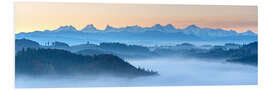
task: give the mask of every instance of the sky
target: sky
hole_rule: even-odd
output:
[[[229,6],[207,5],[192,5],[170,4],[127,4],[93,3],[77,3],[35,2],[15,2],[14,8],[15,28],[15,33],[26,32],[40,31],[47,30],[55,30],[61,26],[70,25],[74,26],[76,29],[80,30],[89,24],[94,24],[95,27],[102,30],[108,25],[115,27],[122,27],[134,25],[138,25],[144,27],[149,27],[158,24],[164,25],[168,24],[172,24],[177,28],[184,28],[189,25],[194,24],[202,28],[206,27],[211,28],[221,28],[227,30],[234,30],[238,32],[244,32],[248,30],[252,30],[254,32],[258,33],[258,13],[257,15],[258,10],[256,6]]]

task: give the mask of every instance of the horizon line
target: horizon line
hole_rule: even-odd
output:
[[[211,29],[215,30],[219,29],[227,31],[234,31],[238,33],[244,33],[244,32],[239,32],[237,30],[229,29],[218,28],[204,27],[199,27],[199,26],[195,24],[191,24],[183,28],[177,28],[172,24],[160,25],[162,24],[155,24],[149,27],[150,26],[142,26],[135,24],[137,25],[128,25],[120,27],[111,26],[110,24],[107,24],[105,28],[103,29],[99,29],[95,27],[95,24],[87,24],[84,28],[80,29],[78,29],[72,25],[62,25],[57,27],[59,28],[53,29],[49,29],[39,30],[35,30],[31,32],[40,31],[53,31],[57,30],[62,27],[71,27],[76,29],[74,30],[81,31],[85,28],[89,26],[93,26],[96,30],[103,31],[107,30],[105,29],[109,27],[110,27],[119,29],[124,28],[135,26],[137,26],[143,28],[149,28],[153,27],[157,25],[159,25],[163,27],[170,25],[174,28],[177,29],[185,29],[192,26],[192,27],[196,27],[202,29],[208,28]],[[257,34],[259,33],[253,31],[250,29],[246,29],[246,30],[245,32],[248,32],[250,31]],[[29,32],[20,32],[16,33],[15,31],[15,34],[24,33],[31,33]]]

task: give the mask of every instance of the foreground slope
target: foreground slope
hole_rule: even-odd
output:
[[[103,54],[95,56],[85,56],[72,53],[68,51],[55,49],[33,49],[27,48],[29,49],[23,49],[23,50],[16,53],[15,66],[16,71],[16,75],[21,75],[19,74],[28,75],[37,75],[35,76],[44,75],[69,75],[76,74],[97,75],[109,75],[121,77],[135,77],[144,76],[157,75],[157,72],[149,71],[139,68],[137,68],[133,66],[127,62],[116,56],[114,56],[110,54]]]

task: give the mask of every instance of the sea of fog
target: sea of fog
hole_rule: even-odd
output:
[[[70,77],[63,77],[57,78],[43,77],[35,78],[26,76],[16,77],[15,84],[15,88],[71,88],[102,87],[118,87],[141,86],[185,86],[208,85],[257,85],[257,67],[247,65],[227,63],[222,60],[203,60],[184,58],[157,58],[153,59],[128,60],[131,64],[137,67],[141,67],[159,72],[160,75],[158,76],[141,77],[133,79],[126,79],[118,78],[107,76],[100,76],[96,78],[91,78],[91,76],[85,75],[77,75]]]

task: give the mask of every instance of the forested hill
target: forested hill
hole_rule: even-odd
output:
[[[257,41],[246,45],[245,45],[239,49],[235,50],[231,50],[232,56],[234,58],[232,58],[226,61],[230,62],[241,63],[251,65],[257,66],[258,64],[258,43]]]
[[[16,75],[22,74],[31,75],[64,75],[78,74],[95,75],[100,75],[100,74],[117,76],[122,77],[135,77],[142,76],[157,75],[158,73],[153,71],[137,68],[133,66],[127,62],[116,56],[114,56],[110,54],[104,54],[92,56],[85,56],[77,54],[72,53],[68,51],[55,49],[33,49],[27,48],[29,49],[24,49],[20,51],[16,54],[15,65],[16,71]]]
[[[14,50],[17,52],[23,49],[24,48],[43,48],[60,49],[70,51],[74,53],[77,53],[85,55],[105,54],[111,54],[116,55],[122,58],[143,58],[156,56],[156,54],[150,51],[149,48],[143,46],[137,45],[130,45],[122,43],[114,42],[104,42],[99,44],[89,44],[91,43],[84,44],[80,44],[72,46],[70,46],[64,42],[55,41],[50,43],[48,42],[44,44],[44,43],[39,44],[38,42],[32,40],[26,39],[16,39],[15,44],[16,49]]]
[[[24,39],[16,39],[15,42],[15,52],[22,50],[24,48],[39,48],[40,46],[41,45],[37,42],[27,39],[23,38]]]

